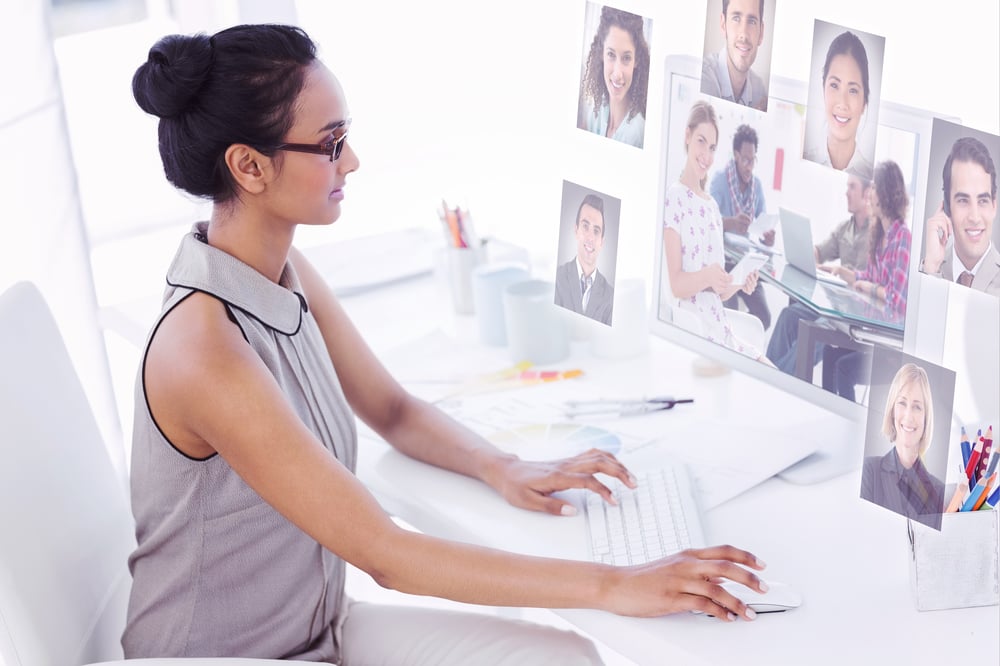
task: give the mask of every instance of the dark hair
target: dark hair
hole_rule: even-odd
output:
[[[604,238],[606,224],[603,220],[604,216],[604,203],[602,198],[592,193],[586,195],[582,201],[578,209],[575,220],[575,226],[579,226],[580,215],[584,206],[589,206],[597,210],[601,214],[602,218],[601,234]]]
[[[650,62],[650,51],[643,32],[643,20],[641,16],[610,7],[605,5],[602,9],[598,28],[588,53],[582,87],[582,96],[593,99],[595,116],[599,113],[599,109],[608,96],[604,75],[603,51],[606,38],[612,25],[628,32],[635,46],[635,62],[631,84],[627,94],[629,105],[628,119],[638,114],[645,116]]]
[[[875,166],[873,180],[880,207],[887,218],[893,222],[904,219],[909,201],[904,180],[900,167],[894,161],[886,160]],[[881,224],[872,224],[871,229],[871,236],[869,252],[870,256],[870,265],[874,265],[879,251],[879,247],[885,233]]]
[[[868,104],[870,91],[868,59],[864,45],[858,37],[849,30],[838,35],[831,43],[828,50],[822,72],[822,80],[825,85],[832,59],[838,55],[850,55],[858,65],[861,72],[864,97],[864,105]]]
[[[954,143],[944,164],[942,176],[943,180],[944,208],[945,214],[950,216],[950,202],[952,171],[953,161],[970,162],[980,165],[991,178],[991,198],[995,201],[997,192],[997,171],[992,158],[986,146],[980,141],[972,137],[961,137]]]
[[[759,0],[759,19],[763,22],[764,6],[764,0]],[[722,5],[722,11],[723,15],[726,15],[728,11],[728,7],[730,3],[730,0],[723,0]]]
[[[193,195],[224,203],[239,195],[238,189],[225,163],[225,151],[233,144],[244,143],[270,155],[292,126],[295,102],[304,85],[306,69],[316,58],[316,46],[303,30],[292,26],[260,24],[237,26],[221,31],[210,37],[202,33],[193,35],[170,35],[162,38],[150,49],[147,61],[136,70],[132,82],[134,98],[143,111],[159,117],[159,149],[166,177],[174,186]]]
[[[756,132],[753,128],[746,124],[742,124],[737,127],[733,140],[733,148],[734,152],[738,152],[744,143],[751,142],[756,150],[758,147],[758,137]]]

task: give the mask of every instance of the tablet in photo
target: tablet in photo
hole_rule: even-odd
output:
[[[558,263],[555,280],[555,304],[607,325],[612,324],[612,316],[621,200],[564,180],[563,185],[559,242],[556,255]]]

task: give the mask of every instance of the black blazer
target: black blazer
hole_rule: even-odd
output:
[[[944,483],[929,472],[919,457],[910,470],[906,470],[900,462],[894,446],[886,455],[865,458],[862,470],[861,497],[890,510],[934,527],[940,526],[940,515],[944,509]]]

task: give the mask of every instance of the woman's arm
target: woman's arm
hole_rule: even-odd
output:
[[[570,488],[587,488],[610,500],[611,491],[593,476],[598,472],[619,478],[629,486],[634,486],[634,478],[612,454],[595,450],[568,459],[551,462],[528,462],[501,451],[483,438],[430,404],[411,395],[400,386],[371,351],[321,276],[301,254],[293,249],[290,257],[305,291],[310,310],[319,326],[349,404],[359,417],[395,448],[415,459],[484,481],[515,506],[557,514],[574,512],[571,504],[551,496],[553,492]]]
[[[305,427],[264,365],[226,315],[222,304],[206,294],[193,294],[165,318],[150,347],[144,374],[151,411],[169,440],[190,456],[217,453],[270,505],[329,550],[370,574],[379,584],[408,593],[432,595],[466,602],[495,605],[596,608],[629,615],[657,615],[697,608],[729,620],[728,611],[752,618],[744,605],[711,581],[723,576],[759,590],[758,578],[744,567],[763,568],[751,554],[727,546],[686,552],[646,566],[615,569],[604,565],[530,557],[441,540],[397,527],[363,486]]]
[[[667,228],[663,233],[665,254],[671,289],[675,297],[679,299],[687,299],[706,289],[712,289],[721,295],[728,291],[730,296],[743,285],[733,285],[731,278],[720,264],[711,264],[697,271],[685,271],[682,267],[681,238],[677,231]]]

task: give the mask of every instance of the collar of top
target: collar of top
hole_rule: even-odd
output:
[[[206,242],[207,222],[198,222],[182,240],[181,245],[167,273],[167,283],[173,286],[190,288],[208,293],[256,318],[269,327],[287,335],[293,335],[299,330],[303,311],[307,311],[307,305],[299,282],[291,265],[286,263],[278,283],[273,282],[250,266]]]

